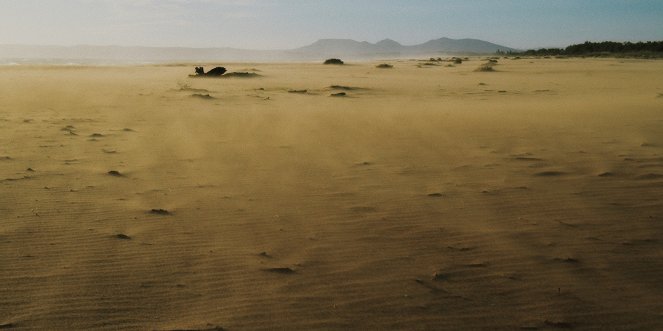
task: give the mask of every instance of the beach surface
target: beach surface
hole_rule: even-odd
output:
[[[194,65],[92,67],[80,66],[0,66],[0,330],[520,330],[576,329],[587,330],[663,330],[663,61],[620,59],[499,59],[494,72],[474,71],[485,60],[474,58],[455,65],[407,60],[388,61],[394,68],[375,68],[380,62],[333,66],[318,64],[223,64],[229,71],[257,73],[258,77],[190,78]]]

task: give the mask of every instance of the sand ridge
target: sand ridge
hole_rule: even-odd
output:
[[[14,330],[171,330],[176,329],[275,330],[374,330],[655,329],[663,328],[663,236],[663,93],[661,61],[604,59],[499,59],[494,72],[473,71],[486,60],[474,58],[453,66],[421,66],[422,61],[389,61],[389,71],[374,66],[385,61],[329,67],[318,64],[221,64],[228,68],[251,68],[261,75],[250,79],[189,79],[193,66],[79,67],[0,66],[0,252],[0,328]],[[342,98],[329,97],[339,91],[347,94]]]

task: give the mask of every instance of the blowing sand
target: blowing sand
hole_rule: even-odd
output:
[[[393,70],[374,68],[379,62],[330,67],[319,64],[221,64],[235,71],[259,70],[260,78],[189,79],[194,66],[94,67],[2,67],[0,73],[0,330],[169,330],[173,329],[278,330],[466,330],[569,329],[626,330],[663,328],[663,61],[566,59],[500,60],[494,72],[474,72],[483,61],[472,59],[456,66],[419,66],[417,61],[392,61]]]

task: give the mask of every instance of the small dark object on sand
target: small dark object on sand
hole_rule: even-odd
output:
[[[307,90],[305,89],[301,90],[289,90],[288,93],[293,93],[306,94],[307,92]]]
[[[157,331],[225,331],[227,330],[222,327],[218,326],[212,326],[209,324],[208,323],[208,327],[201,329],[179,329],[159,330],[154,330]]]
[[[284,274],[292,274],[296,271],[288,267],[276,267],[274,268],[270,268],[262,269],[267,272],[268,272]]]
[[[123,176],[120,172],[115,170],[108,171],[108,175],[117,177],[121,177]]]
[[[35,170],[31,168],[27,168],[26,171],[31,172],[35,172]]]
[[[96,138],[100,137],[104,137],[104,135],[99,133],[94,133],[92,134],[88,137]]]
[[[131,240],[131,237],[127,235],[123,234],[120,233],[115,236],[118,239],[127,240]]]
[[[431,193],[427,195],[430,197],[442,197],[443,195],[442,193],[436,192],[437,193]]]
[[[206,73],[203,67],[197,67],[195,68],[196,76],[219,76],[223,75],[226,71],[226,67],[217,67],[211,70]]]
[[[377,68],[386,69],[393,68],[393,65],[389,64],[380,64],[375,67]]]
[[[330,58],[332,59],[328,59],[323,63],[327,65],[331,64],[336,65],[342,65],[345,63],[341,60],[336,58]]]
[[[359,90],[362,88],[356,87],[347,86],[339,85],[332,85],[329,87],[330,89],[343,90],[349,91],[354,90]]]
[[[344,97],[348,95],[344,92],[340,92],[338,93],[334,93],[329,96],[333,97]]]
[[[260,77],[261,75],[254,72],[231,72],[222,76],[222,78],[229,78],[233,77],[240,78],[249,78]]]
[[[171,212],[167,210],[163,209],[151,209],[150,212],[151,214],[162,215],[171,215]]]
[[[578,259],[574,258],[569,258],[571,257],[565,258],[561,258],[557,257],[559,258],[554,258],[553,261],[558,262],[566,263],[571,264],[577,264],[581,262]],[[559,222],[562,224],[571,227],[576,227],[576,225]]]

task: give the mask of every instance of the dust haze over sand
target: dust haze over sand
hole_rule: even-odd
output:
[[[602,59],[500,59],[493,72],[475,72],[482,60],[474,58],[454,66],[390,60],[391,70],[374,67],[381,62],[331,66],[316,64],[222,64],[233,71],[257,72],[261,77],[217,79],[188,77],[194,66],[85,67],[19,66],[0,69],[0,328],[15,330],[168,330],[173,329],[294,330],[587,329],[663,329],[663,82],[663,61]],[[341,99],[329,95],[345,91]]]

